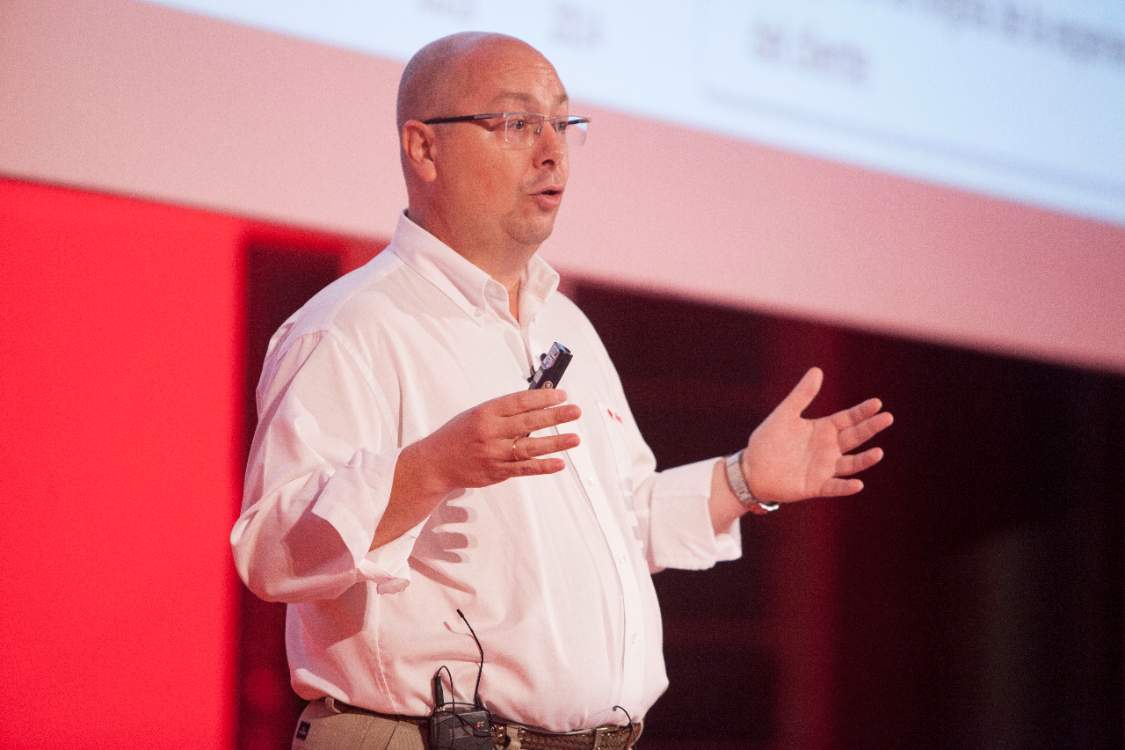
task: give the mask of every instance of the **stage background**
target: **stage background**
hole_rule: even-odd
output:
[[[811,363],[829,372],[818,413],[877,392],[899,419],[883,443],[889,454],[860,498],[815,502],[746,525],[745,559],[704,574],[662,573],[657,580],[665,612],[671,689],[653,713],[646,746],[654,748],[918,746],[1116,747],[1122,743],[1122,584],[1125,330],[1123,229],[1111,218],[1089,218],[591,106],[597,135],[579,158],[558,233],[545,250],[606,339],[646,434],[663,466],[731,450]],[[16,710],[0,726],[4,747],[277,747],[288,736],[295,704],[285,685],[278,607],[254,602],[235,581],[226,538],[238,506],[242,466],[253,418],[250,393],[268,332],[319,285],[377,253],[402,202],[388,122],[397,62],[140,3],[9,3],[0,11],[0,278],[6,307],[0,323],[6,512],[0,531],[0,634],[9,667],[1,696]],[[290,97],[309,99],[311,109],[291,110]]]

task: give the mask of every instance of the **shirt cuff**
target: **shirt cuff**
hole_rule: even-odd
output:
[[[738,559],[741,555],[740,525],[737,519],[726,529],[717,534],[713,530],[709,509],[710,490],[716,457],[662,471],[652,497],[650,534],[654,562],[657,566],[693,570],[709,569],[717,562]]]
[[[350,554],[359,577],[374,582],[379,594],[399,593],[410,584],[409,558],[423,526],[423,521],[396,539],[375,549],[370,549],[376,528],[388,505],[399,451],[374,454],[361,450],[356,453],[346,467],[337,471],[311,508],[311,512],[331,525],[336,530]]]

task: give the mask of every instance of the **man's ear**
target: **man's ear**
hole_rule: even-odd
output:
[[[435,181],[437,172],[436,161],[437,152],[433,129],[417,120],[408,120],[403,124],[401,132],[401,143],[405,166],[420,180],[427,183]]]

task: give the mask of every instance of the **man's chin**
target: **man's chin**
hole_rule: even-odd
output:
[[[533,220],[523,222],[517,227],[508,233],[512,238],[521,244],[529,246],[537,247],[548,239],[553,231],[555,217],[553,213],[550,217],[537,217]]]

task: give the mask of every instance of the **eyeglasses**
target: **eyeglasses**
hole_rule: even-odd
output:
[[[522,112],[498,112],[459,116],[431,118],[421,122],[428,125],[468,122],[479,122],[503,118],[503,138],[506,145],[517,148],[531,147],[542,132],[545,123],[549,123],[558,135],[563,137],[567,146],[579,146],[585,143],[589,121],[587,117],[573,116],[560,116],[552,117],[541,114]]]

